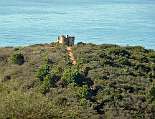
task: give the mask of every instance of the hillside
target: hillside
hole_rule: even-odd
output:
[[[155,116],[155,51],[145,49],[139,46],[131,47],[132,46],[123,47],[115,45],[100,45],[80,43],[72,48],[75,57],[77,61],[77,65],[73,65],[67,53],[66,46],[62,46],[58,44],[52,43],[50,44],[41,44],[24,47],[13,48],[13,47],[0,48],[0,119],[77,119],[149,119],[153,119]]]

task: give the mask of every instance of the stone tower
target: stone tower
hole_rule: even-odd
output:
[[[68,36],[60,35],[62,36],[58,36],[58,43],[69,46],[73,46],[74,45],[75,37],[73,36],[66,35]]]

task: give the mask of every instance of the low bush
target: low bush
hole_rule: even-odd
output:
[[[85,79],[84,81],[84,76],[81,74],[79,70],[72,68],[69,68],[65,69],[65,70],[61,79],[62,80],[64,81],[66,85],[70,84],[79,85],[83,85],[85,82],[84,83]]]
[[[87,98],[89,91],[88,92],[89,89],[87,85],[83,85],[83,86],[78,88],[77,92],[77,96],[82,99],[83,98]]]
[[[129,58],[131,54],[130,53],[130,52],[125,49],[118,47],[116,48],[110,48],[109,51],[110,54],[113,54],[118,56],[127,57]]]
[[[20,53],[16,53],[12,55],[11,58],[11,62],[14,64],[22,65],[25,61],[24,59],[24,55]]]
[[[46,75],[46,76],[43,81],[40,87],[40,92],[43,94],[45,94],[49,91],[50,87],[54,87],[55,85],[55,83],[52,78],[50,74]]]
[[[121,57],[117,59],[116,62],[121,65],[126,65],[130,66],[131,65],[131,61],[130,63],[128,59],[124,57]]]
[[[42,65],[36,73],[36,77],[41,81],[43,81],[46,76],[50,73],[50,66],[47,64],[43,65]]]
[[[151,97],[152,97],[153,100],[155,100],[155,87],[153,86],[150,91],[151,92],[149,92]]]

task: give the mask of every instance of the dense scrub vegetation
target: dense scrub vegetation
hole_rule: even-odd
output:
[[[66,119],[129,119],[153,119],[155,116],[155,51],[145,49],[139,46],[131,47],[130,46],[122,47],[115,45],[100,45],[80,43],[72,48],[77,59],[77,65],[72,65],[67,55],[66,46],[62,46],[57,44],[51,43],[53,44],[35,45],[27,47],[11,48],[0,48],[0,119],[57,119],[61,118]]]

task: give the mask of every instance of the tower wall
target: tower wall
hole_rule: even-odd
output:
[[[69,42],[68,45],[71,46],[73,46],[74,45],[75,37],[70,37],[68,38]]]
[[[63,36],[59,36],[58,39],[58,43],[63,44],[64,44],[65,40],[65,36],[61,35]]]

